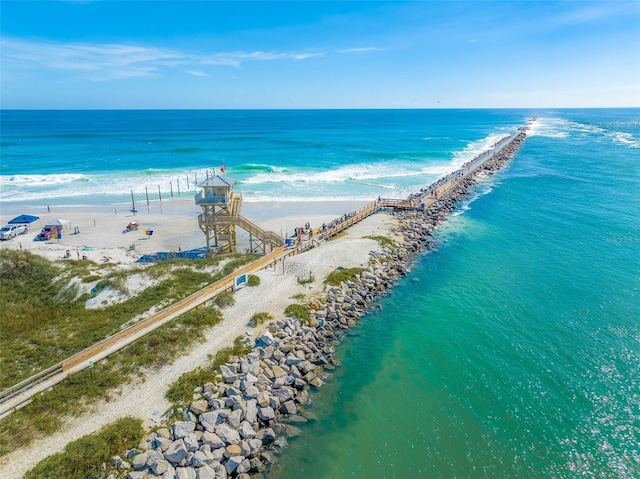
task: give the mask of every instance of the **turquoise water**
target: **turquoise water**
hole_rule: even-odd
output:
[[[141,199],[145,186],[166,192],[180,178],[194,178],[224,164],[247,200],[362,199],[405,196],[452,170],[534,116],[538,117],[528,138],[507,169],[480,185],[438,232],[439,251],[416,257],[410,272],[381,303],[382,310],[365,317],[339,349],[342,364],[331,381],[315,395],[312,408],[319,420],[306,426],[281,457],[276,476],[284,479],[363,478],[638,478],[640,470],[640,109],[615,110],[492,110],[29,112],[2,111],[0,206],[26,213],[39,205],[114,204],[129,202],[131,190]]]
[[[354,200],[366,202],[378,196],[402,198],[453,170],[520,126],[531,114],[525,110],[282,110],[217,111],[2,111],[0,201],[8,206],[115,205],[130,202],[132,192],[140,205],[149,193],[153,202],[160,188],[164,200],[175,198],[192,199],[196,189],[195,185],[224,164],[228,177],[238,181],[245,201]]]
[[[439,232],[439,251],[418,257],[411,271],[382,303],[383,309],[364,318],[354,333],[338,348],[341,364],[332,380],[316,394],[311,409],[320,419],[304,427],[302,437],[292,440],[272,477],[285,478],[508,478],[542,478],[555,477],[640,478],[640,157],[636,144],[617,141],[610,128],[627,131],[626,140],[638,139],[638,114],[613,119],[602,112],[576,112],[563,118],[544,119],[506,170],[482,185]]]

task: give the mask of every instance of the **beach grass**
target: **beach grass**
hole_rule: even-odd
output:
[[[62,452],[52,455],[40,462],[24,475],[24,479],[45,479],[103,477],[110,473],[112,468],[111,457],[118,455],[122,455],[128,450],[137,446],[144,433],[141,420],[130,417],[124,417],[106,426],[99,431],[81,438],[68,444]],[[106,471],[101,468],[103,462],[106,466]]]
[[[193,399],[194,390],[210,382],[215,382],[220,372],[220,366],[229,361],[232,356],[241,356],[248,353],[249,349],[246,344],[242,342],[243,337],[239,337],[234,340],[233,346],[222,348],[214,355],[210,357],[210,361],[208,365],[199,367],[183,374],[170,386],[166,394],[167,399],[173,404],[174,408],[183,408],[188,406]]]
[[[295,303],[287,306],[284,312],[286,317],[295,317],[299,319],[302,324],[307,324],[310,319],[310,313],[308,308],[301,304]]]
[[[75,298],[70,294],[68,274],[77,275],[79,270],[75,268],[69,270],[33,254],[19,251],[0,251],[0,273],[3,284],[1,299],[6,306],[2,315],[0,333],[3,347],[0,353],[1,387],[6,388],[39,371],[53,365],[119,329],[124,324],[159,304],[175,302],[223,276],[230,264],[236,267],[254,259],[252,255],[232,255],[221,270],[214,274],[195,270],[178,263],[157,265],[165,279],[123,302],[99,309],[87,310],[82,297]],[[76,373],[49,390],[35,396],[31,403],[0,420],[0,457],[41,437],[56,432],[68,417],[76,416],[89,409],[89,405],[101,399],[109,399],[117,388],[130,381],[147,369],[154,369],[172,361],[192,345],[203,340],[205,330],[222,321],[222,313],[215,307],[193,309],[146,335],[92,367]],[[85,275],[96,275],[92,268],[83,269]],[[120,282],[117,274],[110,285]],[[204,269],[205,262],[196,268]],[[153,270],[155,265],[144,271]]]
[[[332,286],[338,286],[348,281],[352,281],[366,269],[359,267],[353,267],[355,268],[338,269],[331,272],[327,277],[324,282],[326,284]]]

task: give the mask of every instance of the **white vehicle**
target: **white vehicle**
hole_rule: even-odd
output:
[[[8,240],[20,234],[24,234],[28,232],[27,226],[19,224],[17,225],[7,225],[1,228],[0,229],[0,240]]]

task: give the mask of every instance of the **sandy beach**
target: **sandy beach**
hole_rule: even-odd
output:
[[[160,252],[184,251],[206,247],[205,237],[198,225],[198,216],[202,210],[189,200],[178,200],[152,203],[149,208],[143,207],[135,215],[125,208],[103,207],[53,207],[31,208],[27,211],[3,206],[0,220],[3,225],[13,218],[24,213],[40,218],[28,226],[28,233],[0,243],[0,248],[28,250],[52,260],[63,259],[69,250],[71,259],[77,260],[85,256],[88,260],[103,262],[106,258],[115,263],[123,265],[136,262],[141,256]],[[283,236],[292,234],[294,229],[308,222],[313,226],[318,226],[363,205],[359,202],[313,202],[291,203],[280,202],[243,204],[242,214],[263,228]],[[66,222],[60,239],[36,242],[35,237],[46,224],[57,219]],[[243,252],[248,246],[248,236],[238,228],[238,251]],[[122,233],[130,221],[138,221],[139,229]],[[146,231],[154,232],[147,236]]]
[[[50,437],[39,439],[29,446],[16,451],[0,461],[0,475],[4,478],[19,478],[38,462],[51,454],[61,451],[67,443],[97,430],[120,417],[129,415],[141,418],[149,428],[155,425],[169,405],[164,396],[168,386],[182,374],[206,362],[209,355],[232,343],[234,338],[247,333],[257,333],[247,323],[252,314],[262,311],[270,312],[276,319],[283,317],[284,308],[291,303],[291,296],[300,293],[312,295],[323,289],[322,282],[330,272],[340,266],[347,268],[366,264],[371,251],[379,251],[381,246],[375,241],[363,237],[369,235],[393,236],[396,222],[393,216],[381,213],[372,216],[351,228],[342,236],[314,249],[286,260],[284,266],[260,271],[261,284],[254,288],[244,288],[235,293],[236,304],[223,311],[224,321],[207,332],[207,339],[171,364],[118,390],[112,401],[95,404],[89,413],[71,419],[62,430]],[[29,233],[0,243],[0,248],[25,249],[53,260],[76,261],[84,254],[89,261],[102,262],[109,260],[124,269],[144,254],[200,248],[205,245],[205,238],[198,226],[197,217],[199,210],[195,205],[184,202],[175,202],[169,207],[164,203],[162,213],[157,207],[134,215],[127,211],[99,211],[80,208],[52,209],[41,214],[33,211],[27,213],[41,217],[30,226]],[[294,228],[308,222],[313,226],[328,222],[363,205],[355,202],[304,203],[250,203],[243,205],[242,214],[264,228],[282,234],[291,234]],[[59,240],[33,241],[40,228],[53,219],[69,220]],[[300,285],[296,280],[311,273],[316,278],[312,284]],[[132,219],[141,223],[137,231],[121,232]],[[3,211],[0,219],[5,222],[21,213]],[[238,233],[238,251],[243,247],[243,236]],[[62,258],[68,249],[72,253],[69,259]],[[145,235],[147,229],[153,230],[153,236]],[[72,234],[77,226],[80,234]]]

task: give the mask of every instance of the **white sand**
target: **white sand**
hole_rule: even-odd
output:
[[[147,426],[153,426],[169,406],[164,396],[168,386],[181,375],[207,362],[208,357],[246,332],[257,333],[247,323],[255,312],[268,311],[277,319],[282,318],[285,307],[293,302],[291,296],[302,293],[310,297],[323,291],[322,280],[338,266],[349,267],[364,265],[368,262],[370,250],[380,251],[378,243],[362,236],[371,235],[390,235],[395,226],[394,217],[384,214],[376,214],[349,229],[346,234],[311,251],[289,258],[274,269],[260,271],[261,284],[257,287],[245,288],[235,293],[236,305],[224,310],[224,321],[207,332],[206,340],[172,363],[134,383],[123,387],[112,401],[95,404],[91,412],[69,421],[62,431],[16,451],[0,461],[0,477],[7,479],[18,478],[42,459],[63,449],[67,443],[97,430],[120,417],[129,415],[142,418]],[[164,206],[165,213],[151,211],[132,214],[86,211],[53,211],[42,216],[31,228],[29,234],[0,243],[0,248],[23,248],[51,259],[77,262],[77,255],[87,254],[89,260],[100,262],[104,257],[124,268],[143,254],[161,251],[177,251],[203,247],[206,243],[197,223],[198,209],[193,205],[175,203],[172,207]],[[318,226],[360,206],[360,203],[265,203],[244,205],[242,214],[266,229],[291,234],[294,227],[310,222],[312,226]],[[71,221],[61,239],[49,242],[36,242],[32,239],[46,222],[58,218]],[[122,230],[133,218],[141,223],[139,230],[123,234]],[[298,285],[298,277],[308,278],[310,273],[316,278],[312,285]],[[18,214],[10,215],[3,211],[2,224]],[[71,260],[61,260],[66,250],[72,251]],[[147,228],[153,229],[154,233],[150,238],[144,233]],[[71,235],[75,226],[80,227],[80,234]],[[91,246],[95,250],[83,252],[84,246]],[[135,244],[135,250],[128,250],[131,244]]]

